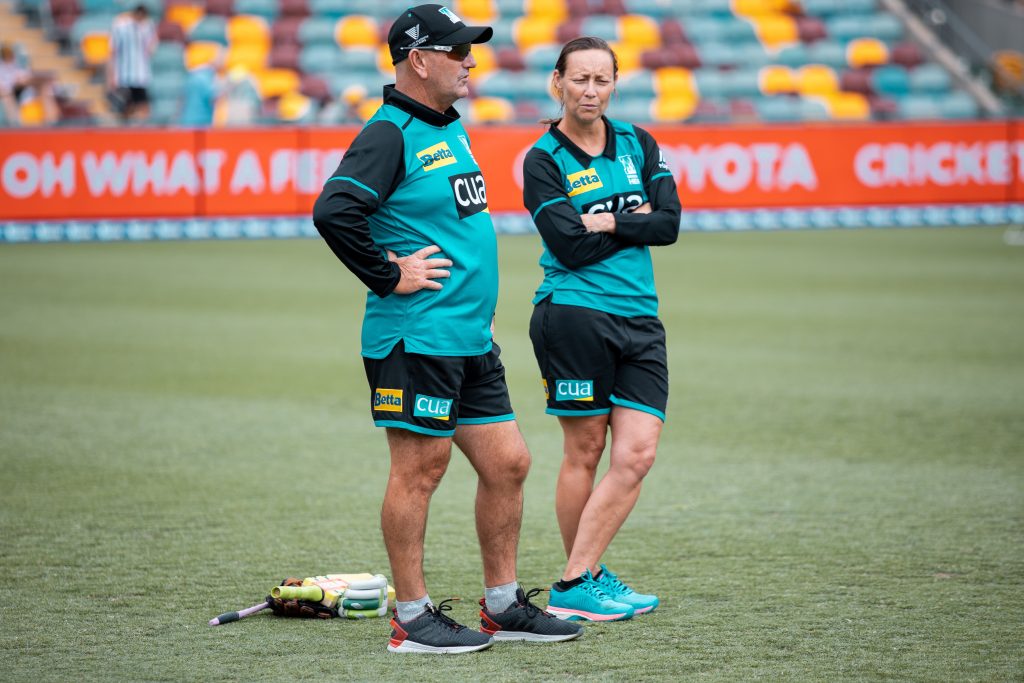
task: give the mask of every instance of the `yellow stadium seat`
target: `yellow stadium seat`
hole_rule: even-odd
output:
[[[375,47],[380,43],[379,36],[380,29],[375,19],[369,16],[357,15],[350,15],[339,20],[335,30],[335,38],[338,44],[343,47]]]
[[[568,9],[565,0],[524,0],[524,11],[527,16],[532,17],[551,19],[557,23],[565,20],[568,16]]]
[[[254,73],[261,97],[265,99],[281,96],[289,92],[298,90],[300,83],[299,75],[291,69],[273,68]]]
[[[677,122],[690,117],[695,110],[700,98],[694,93],[679,92],[662,95],[656,98],[653,103],[652,113],[654,120],[661,122]]]
[[[283,94],[278,101],[278,116],[280,120],[288,122],[296,122],[301,120],[310,113],[312,105],[312,101],[306,96],[296,91],[292,91]]]
[[[661,43],[660,27],[652,17],[637,15],[624,15],[618,19],[618,34],[621,43],[633,46],[642,49],[650,49],[659,47]]]
[[[749,17],[756,16],[761,16],[786,12],[791,9],[788,0],[732,0],[731,5],[732,10],[736,15]]]
[[[87,66],[95,68],[106,64],[110,56],[111,50],[109,36],[106,32],[100,33],[89,33],[82,37],[79,47],[83,61]]]
[[[377,64],[378,69],[382,74],[394,76],[395,74],[395,69],[392,63],[392,59],[388,45],[386,43],[379,46]]]
[[[859,93],[845,92],[836,92],[825,98],[827,108],[832,118],[838,120],[870,120],[871,112],[870,104],[865,96]]]
[[[375,114],[384,101],[379,97],[374,98],[368,98],[360,104],[357,111],[361,119],[365,121],[369,120]]]
[[[622,43],[613,43],[609,45],[615,51],[618,65],[619,77],[626,75],[640,68],[642,49],[634,45]]]
[[[777,65],[763,67],[759,72],[759,88],[762,94],[767,95],[783,94],[796,92],[798,89],[797,77],[789,67]]]
[[[481,76],[491,72],[496,68],[496,57],[492,47],[485,44],[476,44],[472,46],[472,53],[477,65],[471,72],[474,76]]]
[[[504,123],[512,121],[514,117],[514,109],[512,103],[503,98],[495,97],[480,97],[473,99],[470,103],[470,119],[476,123]]]
[[[186,5],[172,5],[166,8],[165,15],[166,20],[176,23],[188,34],[192,29],[205,15],[205,6],[200,4],[192,5]]]
[[[497,13],[494,0],[456,0],[454,7],[455,13],[469,23],[488,23],[497,18]]]
[[[219,43],[208,41],[195,41],[188,44],[186,48],[184,57],[185,65],[188,70],[213,62],[219,55],[223,48]]]
[[[269,46],[257,44],[248,44],[242,43],[229,46],[225,62],[225,66],[229,69],[238,66],[243,67],[250,72],[262,71],[266,66],[269,53]]]
[[[860,38],[852,41],[846,47],[847,62],[852,67],[875,66],[889,63],[889,51],[885,43],[875,38]]]
[[[19,107],[19,117],[22,126],[42,126],[45,122],[45,111],[41,100],[37,97],[33,97],[22,102]]]
[[[542,16],[538,17],[530,16],[524,16],[515,21],[513,32],[516,45],[521,51],[541,45],[554,44],[557,39],[556,33],[558,24],[557,20]]]
[[[229,45],[258,44],[266,46],[268,53],[270,47],[271,39],[270,28],[267,22],[263,17],[251,15],[235,15],[228,20],[226,30]]]
[[[799,32],[796,22],[792,17],[781,14],[776,14],[755,17],[751,19],[758,37],[762,44],[771,49],[776,49],[797,42],[799,38]]]
[[[826,95],[836,92],[839,87],[838,77],[832,68],[824,65],[812,64],[801,67],[796,74],[799,93],[806,95]]]
[[[692,72],[688,69],[680,67],[665,67],[654,71],[654,89],[659,96],[666,97],[678,94],[696,96],[697,90]]]

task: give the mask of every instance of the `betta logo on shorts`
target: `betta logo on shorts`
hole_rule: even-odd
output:
[[[419,151],[416,155],[425,171],[431,171],[457,162],[456,157],[450,149],[446,142],[443,141],[435,145]]]
[[[593,380],[581,380],[555,379],[556,393],[555,399],[558,401],[594,401]]]
[[[602,188],[603,184],[598,174],[595,169],[592,167],[582,171],[570,174],[566,178],[566,191],[569,197],[571,197],[597,189]]]
[[[459,218],[463,219],[480,212],[488,212],[486,189],[483,177],[479,171],[450,176],[449,181],[451,185]]]
[[[403,390],[398,389],[376,388],[373,400],[373,411],[396,412],[403,412]]]
[[[425,395],[417,394],[415,399],[414,408],[414,417],[426,417],[445,421],[449,420],[450,413],[453,399],[438,398]]]

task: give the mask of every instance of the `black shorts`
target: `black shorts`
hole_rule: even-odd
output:
[[[149,103],[148,89],[144,87],[132,87],[126,86],[118,88],[118,97],[125,106],[136,106]]]
[[[547,414],[563,416],[581,416],[607,414],[616,405],[649,413],[664,421],[668,395],[668,375],[665,330],[657,317],[628,318],[585,307],[552,304],[549,297],[536,304],[530,323],[530,335],[540,370],[547,400]]]
[[[363,358],[370,391],[370,401],[374,424],[379,427],[394,427],[432,436],[447,437],[454,436],[456,425],[482,424],[514,420],[498,344],[492,344],[491,352],[478,356],[438,356],[407,353],[403,342],[399,342],[384,359]]]

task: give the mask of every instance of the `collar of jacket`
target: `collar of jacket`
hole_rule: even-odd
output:
[[[438,127],[445,127],[459,119],[461,115],[452,107],[442,113],[438,112],[397,90],[394,84],[384,85],[383,94],[383,103],[392,105],[430,125]]]
[[[564,148],[584,167],[589,166],[594,157],[584,151],[558,128],[556,123],[551,124],[549,131],[560,144]],[[611,160],[616,160],[616,133],[607,117],[602,116],[606,134],[606,142],[602,155]]]

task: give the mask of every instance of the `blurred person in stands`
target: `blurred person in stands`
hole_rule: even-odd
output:
[[[229,126],[239,126],[256,124],[260,116],[261,106],[261,99],[256,81],[245,67],[238,65],[230,69],[223,83],[222,92],[221,106],[223,113],[223,124]]]
[[[562,117],[543,121],[550,125],[524,159],[524,202],[543,240],[543,280],[535,295],[530,334],[547,396],[547,413],[558,417],[564,438],[563,459],[556,486],[556,512],[567,560],[561,579],[551,587],[548,611],[567,620],[622,620],[657,608],[658,597],[637,593],[600,562],[601,558],[638,500],[643,480],[653,465],[666,410],[669,389],[665,330],[659,318],[650,247],[673,244],[678,238],[681,208],[674,180],[653,137],[642,128],[605,117],[618,75],[617,56],[603,39],[583,36],[564,45],[552,74],[551,87],[561,105]],[[596,471],[611,431],[610,466],[595,488]]]
[[[223,80],[220,74],[223,68],[224,60],[223,51],[218,51],[217,55],[209,62],[196,66],[189,71],[186,83],[184,102],[179,122],[181,126],[196,127],[208,127],[213,124],[215,110],[218,98],[223,88]]]
[[[123,120],[138,122],[146,121],[149,116],[149,88],[152,78],[151,59],[158,43],[155,26],[149,17],[149,11],[145,4],[138,4],[130,13],[119,15],[113,22],[110,39],[111,53],[107,66],[107,86]]]
[[[52,80],[49,76],[33,73],[18,63],[17,55],[12,45],[5,43],[0,45],[0,97],[5,117],[10,125],[17,125],[22,122],[21,105],[34,97],[38,99],[42,110],[41,123],[50,124],[56,122],[59,116]]]

